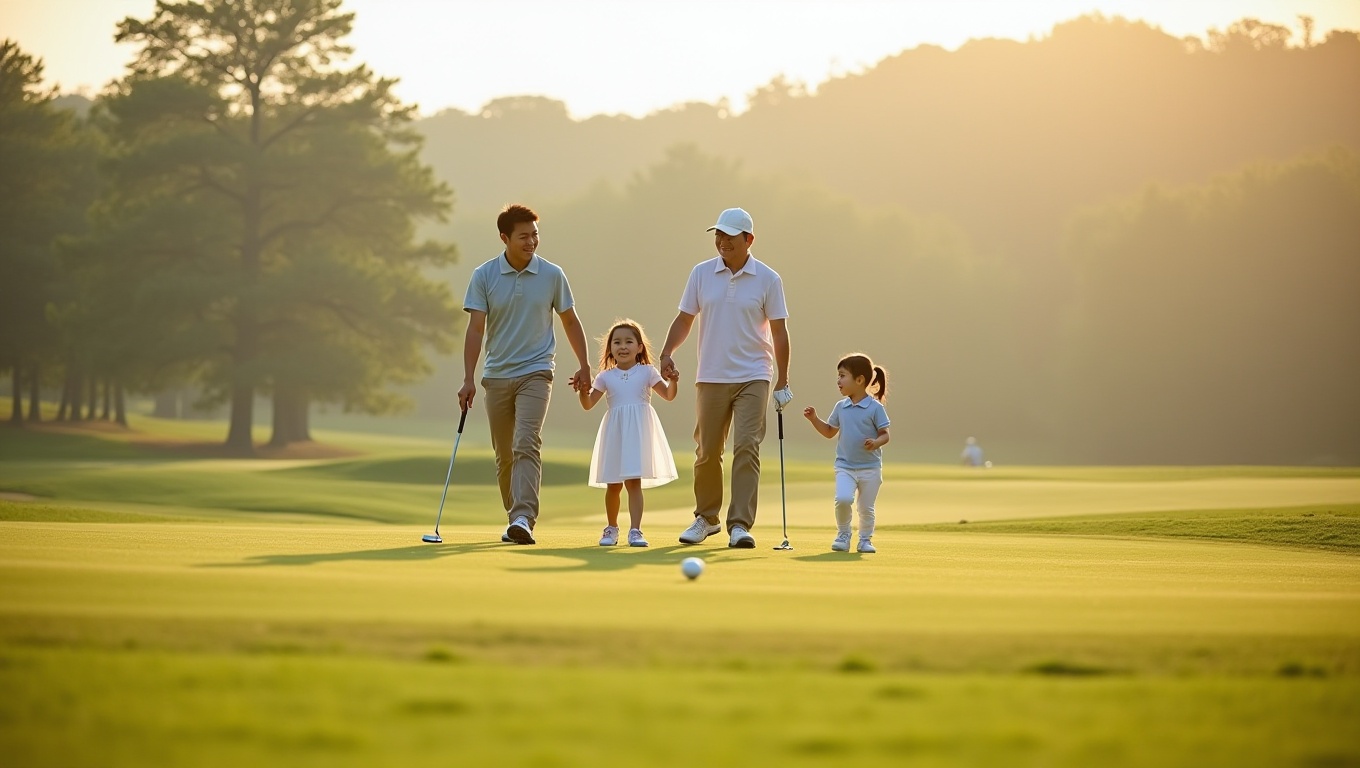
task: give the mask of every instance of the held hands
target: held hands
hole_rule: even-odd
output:
[[[667,354],[661,354],[658,360],[660,364],[660,372],[663,378],[678,381],[679,373],[671,356]]]
[[[587,366],[580,369],[570,378],[569,383],[572,389],[578,393],[589,393],[592,387],[592,377],[590,372],[590,368]]]

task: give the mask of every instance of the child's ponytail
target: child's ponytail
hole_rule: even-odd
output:
[[[881,366],[873,366],[872,370],[874,374],[873,378],[870,382],[870,388],[877,382],[877,389],[873,394],[881,403],[886,399],[887,387],[887,381],[886,372]]]

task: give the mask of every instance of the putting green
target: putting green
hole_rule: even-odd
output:
[[[1164,469],[1012,468],[984,475],[950,468],[894,468],[880,500],[876,555],[830,553],[830,475],[822,465],[789,465],[790,552],[778,552],[778,475],[767,471],[755,550],[728,550],[723,537],[683,548],[674,539],[691,518],[685,481],[647,493],[648,549],[598,548],[600,494],[568,479],[585,471],[579,456],[567,455],[546,489],[536,546],[504,545],[495,486],[467,483],[451,488],[441,545],[425,545],[447,459],[374,439],[370,456],[329,461],[4,461],[0,471],[0,752],[17,765],[507,765],[511,766],[1138,765],[1350,765],[1360,760],[1360,546],[1355,524],[1360,483],[1354,472],[1248,468]],[[691,554],[707,559],[703,577],[684,580],[678,562]]]

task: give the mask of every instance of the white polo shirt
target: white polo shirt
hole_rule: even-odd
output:
[[[740,270],[733,275],[720,256],[694,266],[679,304],[680,311],[699,317],[697,383],[741,383],[758,380],[773,381],[774,367],[774,348],[769,321],[788,318],[781,276],[751,255]]]

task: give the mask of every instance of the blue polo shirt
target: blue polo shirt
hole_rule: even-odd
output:
[[[573,309],[574,301],[566,275],[561,268],[535,254],[523,271],[515,271],[503,254],[482,264],[472,273],[463,304],[464,311],[480,311],[486,313],[486,357],[482,374],[487,378],[513,378],[544,370],[553,371],[555,354],[554,315]]]
[[[890,427],[890,421],[883,404],[871,395],[866,395],[856,404],[847,396],[834,406],[827,420],[828,425],[839,429],[835,467],[848,470],[878,468],[882,466],[881,448],[871,451],[864,450],[863,441],[877,437],[880,430]]]

